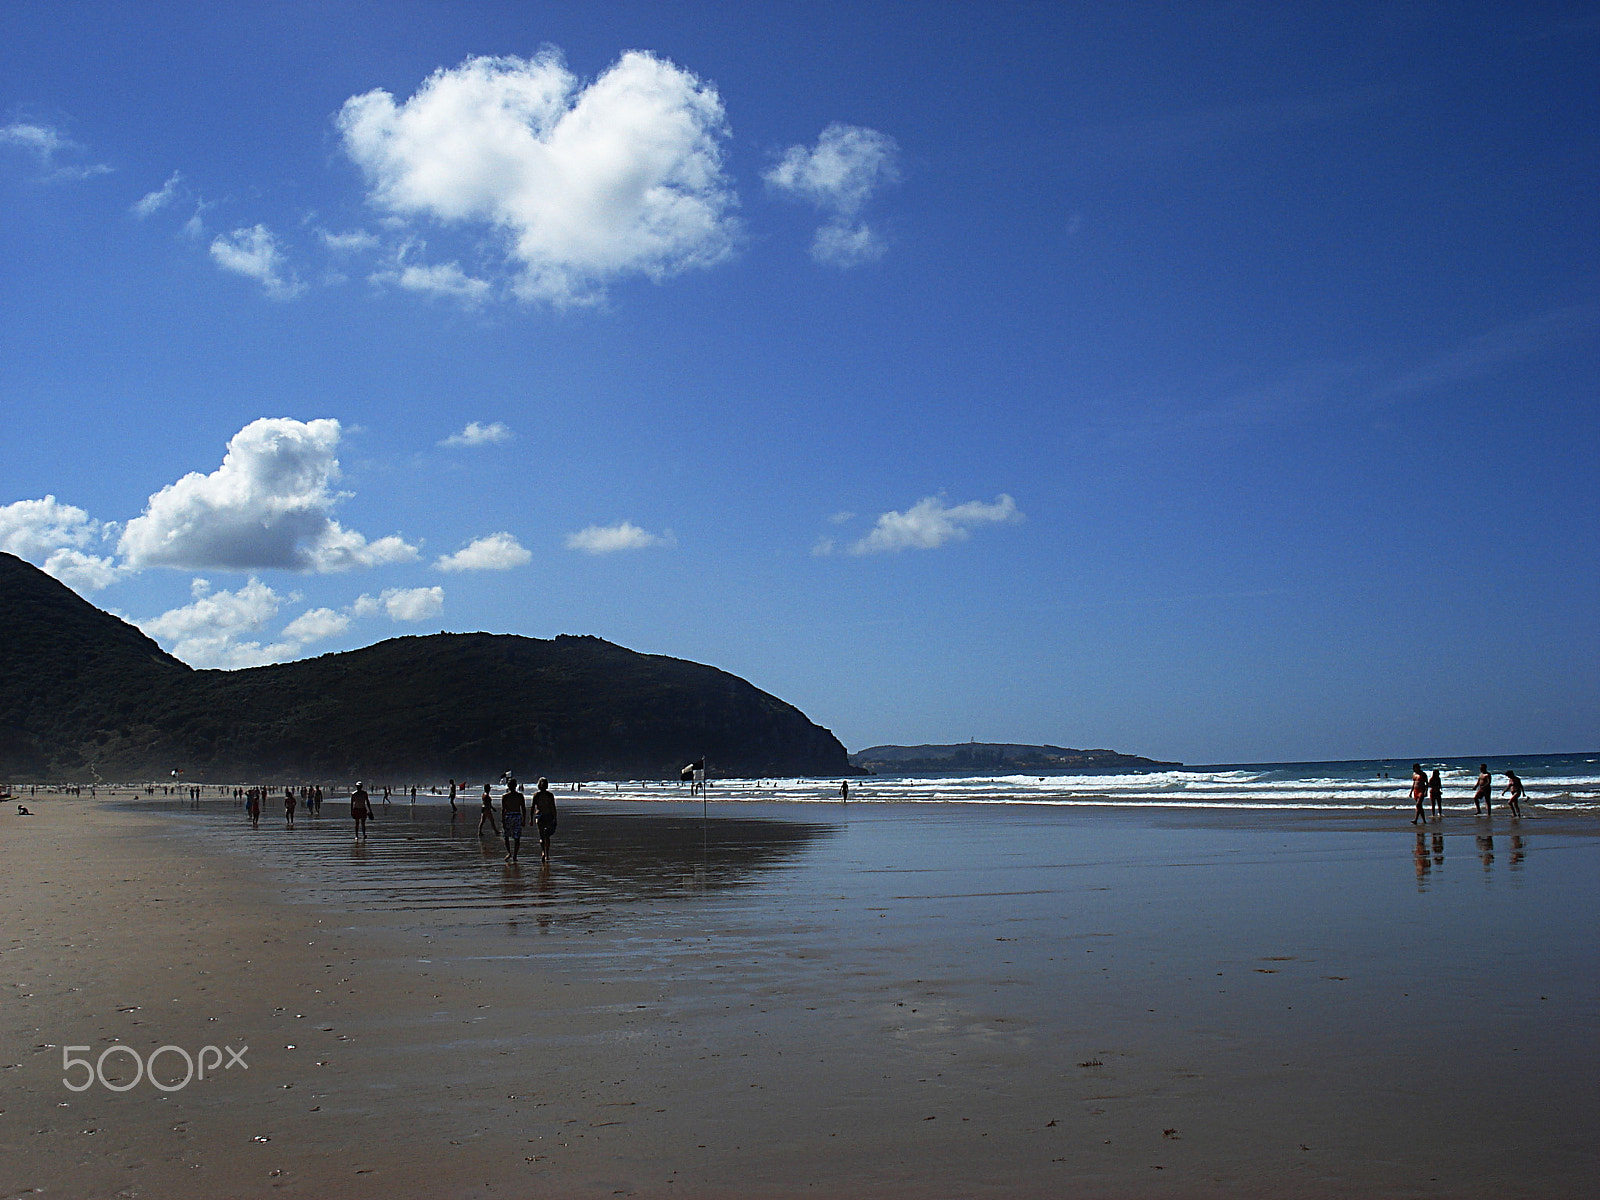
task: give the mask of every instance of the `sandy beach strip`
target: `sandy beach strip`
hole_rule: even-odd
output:
[[[341,809],[292,835],[266,821],[246,838],[238,812],[132,811],[83,798],[39,797],[33,817],[0,816],[6,858],[0,1196],[1119,1196],[1577,1196],[1592,1180],[1599,1008],[1594,904],[1600,849],[1591,820],[1452,825],[1423,837],[1378,823],[1113,812],[907,812],[903,805],[825,815],[790,805],[716,806],[703,826],[688,806],[567,806],[552,869],[513,868],[433,805],[379,819],[370,848],[354,848]],[[247,1046],[246,1062],[174,1091],[64,1087],[62,1046],[92,1060],[117,1043],[136,1051]],[[129,1054],[106,1057],[109,1083],[127,1082]],[[169,1084],[184,1065],[170,1050],[162,1060]]]

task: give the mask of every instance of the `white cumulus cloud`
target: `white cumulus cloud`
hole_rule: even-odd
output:
[[[221,466],[209,475],[193,472],[151,496],[143,515],[127,523],[118,546],[127,566],[136,569],[153,566],[236,570],[279,569],[326,572],[415,560],[419,551],[395,535],[370,542],[358,532],[344,529],[331,515],[338,498],[330,487],[340,474],[336,451],[342,428],[337,420],[322,419],[305,422],[287,418],[263,418],[249,424],[231,439]]]
[[[442,588],[436,586],[405,589],[385,589],[379,596],[363,595],[358,597],[351,607],[351,612],[358,617],[385,615],[395,622],[425,620],[443,611],[444,593]]]
[[[849,547],[850,553],[858,555],[907,549],[932,549],[969,537],[971,528],[983,525],[1021,521],[1023,517],[1010,496],[1002,494],[992,503],[974,501],[949,507],[941,497],[926,497],[904,512],[891,511],[880,515],[871,531]]]
[[[280,605],[295,598],[282,596],[253,577],[235,591],[212,591],[208,580],[194,579],[191,589],[193,602],[136,624],[145,632],[163,644],[173,655],[195,667],[233,669],[283,661],[298,652],[299,644],[291,640],[268,644],[246,638],[262,628],[278,614]]]
[[[591,526],[565,536],[564,543],[567,548],[595,555],[659,546],[668,547],[675,545],[675,539],[670,531],[660,536],[652,534],[627,520],[612,526]]]
[[[326,607],[309,610],[297,617],[284,627],[280,636],[287,641],[305,644],[323,640],[344,633],[351,624],[351,616]]]
[[[486,227],[501,237],[516,296],[559,306],[599,302],[609,281],[637,273],[659,280],[684,270],[714,264],[730,252],[737,229],[729,211],[737,201],[722,169],[720,139],[727,135],[724,109],[715,89],[692,74],[646,52],[630,51],[585,87],[551,49],[533,57],[471,57],[455,68],[437,70],[410,98],[399,103],[382,89],[349,98],[337,118],[346,151],[366,174],[373,204],[394,214]]]
[[[251,227],[239,228],[229,234],[216,236],[210,244],[210,255],[221,268],[252,278],[260,283],[268,295],[276,299],[289,299],[301,294],[304,286],[287,263],[274,235],[265,225],[257,224]]]
[[[79,593],[98,591],[117,581],[122,572],[111,557],[92,555],[76,549],[63,548],[53,551],[41,566],[44,571]]]
[[[834,123],[825,128],[814,147],[792,145],[762,177],[776,192],[809,202],[828,214],[829,219],[818,231],[812,243],[811,255],[819,262],[844,267],[880,258],[887,248],[880,234],[858,218],[862,209],[878,189],[899,180],[898,145],[890,136],[869,128]]]
[[[107,530],[83,509],[59,502],[52,494],[42,499],[19,501],[0,507],[0,549],[34,563],[51,575],[80,593],[101,590],[116,580],[119,571],[111,558],[93,555],[85,550],[100,541]]]
[[[508,442],[514,436],[510,428],[502,422],[482,423],[474,421],[468,423],[462,430],[443,439],[438,445],[452,447],[470,447]]]
[[[451,555],[440,557],[434,565],[439,570],[449,572],[476,570],[502,570],[524,565],[532,560],[532,553],[520,545],[514,536],[505,531],[477,539],[461,550]]]
[[[41,499],[19,501],[0,507],[0,550],[36,562],[53,550],[65,546],[85,547],[98,537],[99,526],[83,509],[59,502],[52,494]]]

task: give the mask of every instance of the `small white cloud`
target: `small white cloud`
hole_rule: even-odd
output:
[[[513,295],[559,306],[599,303],[609,282],[633,274],[660,280],[684,270],[712,265],[729,255],[738,228],[729,213],[737,200],[722,170],[720,139],[728,135],[723,108],[714,87],[650,53],[630,52],[585,88],[567,68],[555,49],[532,57],[471,57],[455,68],[438,70],[406,101],[379,89],[348,99],[337,118],[346,151],[367,176],[372,203],[396,216],[472,225],[499,236]]]
[[[72,140],[55,127],[41,122],[15,121],[0,128],[0,145],[12,145],[31,153],[41,169],[40,181],[47,182],[80,180],[112,172],[113,168],[104,164],[59,163],[56,156],[80,156],[86,153],[85,147]]]
[[[327,572],[416,560],[418,549],[395,535],[369,542],[359,532],[344,529],[331,515],[338,496],[330,489],[340,472],[335,452],[342,431],[339,422],[330,418],[303,422],[287,418],[261,418],[231,438],[222,465],[209,475],[191,473],[152,496],[143,515],[127,523],[118,546],[129,567],[169,566],[196,569],[278,569]]]
[[[352,622],[349,615],[325,607],[309,610],[297,617],[284,627],[280,636],[287,641],[291,641],[304,645],[339,635],[346,631]]]
[[[428,265],[409,264],[396,270],[377,272],[368,277],[370,282],[392,284],[411,291],[458,300],[467,304],[482,303],[491,293],[491,284],[484,280],[469,276],[454,262]]]
[[[130,211],[139,219],[146,218],[165,207],[178,197],[182,180],[181,172],[174,172],[166,181],[161,188],[148,193],[132,205]]]
[[[361,595],[351,606],[351,613],[359,618],[386,614],[392,621],[420,621],[436,615],[443,610],[444,593],[442,588],[437,586],[406,589],[385,589],[379,596]]]
[[[211,257],[224,269],[254,279],[261,284],[269,296],[276,299],[290,299],[300,294],[305,287],[288,266],[273,234],[262,223],[252,227],[236,229],[231,234],[215,236],[210,246]]]
[[[284,597],[254,577],[236,591],[212,591],[207,580],[195,579],[191,585],[192,603],[136,624],[177,657],[195,667],[233,669],[283,661],[298,652],[299,646],[294,640],[267,644],[243,638],[263,627],[276,615],[282,603],[295,601],[296,597]]]
[[[343,255],[358,253],[376,248],[380,243],[377,236],[365,230],[359,230],[343,233],[334,233],[322,229],[319,234],[325,246],[336,254]]]
[[[510,428],[502,422],[495,422],[484,424],[475,421],[469,423],[460,431],[440,441],[438,445],[450,447],[471,447],[509,442],[514,436]]]
[[[831,556],[835,549],[835,539],[822,535],[812,547],[811,554],[816,557],[824,557]]]
[[[505,531],[477,539],[455,554],[440,557],[434,565],[436,569],[448,572],[475,570],[502,570],[524,565],[532,560],[532,553],[520,545],[514,536]]]
[[[31,151],[43,159],[47,159],[58,150],[75,145],[53,127],[35,123],[19,121],[0,128],[0,143],[15,145]]]
[[[790,146],[762,178],[777,192],[813,204],[831,218],[818,230],[810,250],[815,261],[844,268],[880,258],[887,248],[883,238],[858,217],[864,206],[876,191],[899,180],[898,147],[894,139],[874,129],[834,123],[825,128],[815,147]]]
[[[1024,518],[1009,495],[1001,494],[992,504],[975,501],[948,507],[940,497],[926,497],[904,512],[889,512],[880,515],[874,527],[867,535],[850,546],[850,553],[856,555],[902,550],[907,548],[931,549],[969,537],[971,528],[979,525],[1020,521]]]
[[[835,222],[819,227],[813,239],[811,254],[815,261],[827,265],[845,268],[880,259],[887,250],[887,242],[864,223]]]
[[[669,530],[659,537],[627,521],[612,526],[591,526],[577,532],[566,535],[564,542],[566,548],[594,555],[647,548],[656,546],[671,547],[677,543]]]
[[[832,514],[827,518],[829,523],[837,525],[845,524],[855,519],[856,515],[853,511],[840,511]]]

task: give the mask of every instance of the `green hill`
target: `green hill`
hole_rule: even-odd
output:
[[[181,768],[187,780],[348,779],[362,774],[415,779],[496,777],[503,771],[574,778],[662,778],[704,755],[713,775],[857,774],[839,741],[794,707],[723,671],[683,660],[637,653],[593,637],[541,639],[479,633],[396,638],[362,649],[290,663],[233,671],[194,670],[164,652],[136,628],[95,607],[23,560],[0,552],[0,778],[152,779]]]

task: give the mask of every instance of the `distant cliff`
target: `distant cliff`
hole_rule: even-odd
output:
[[[883,745],[871,747],[849,755],[851,764],[873,772],[904,773],[943,771],[971,771],[975,773],[1009,773],[1042,770],[1125,771],[1152,771],[1181,767],[1182,763],[1164,762],[1103,749],[1081,750],[1048,745],[973,743],[908,746]]]
[[[192,670],[126,622],[105,613],[20,558],[0,552],[0,778],[141,779],[181,770],[188,781],[353,779],[362,776],[401,781],[496,778],[504,771],[575,778],[673,778],[685,762],[704,757],[713,776],[856,775],[839,740],[790,705],[723,671],[684,660],[638,653],[591,636],[542,639],[479,633],[396,638],[362,649],[297,662],[233,671]]]

